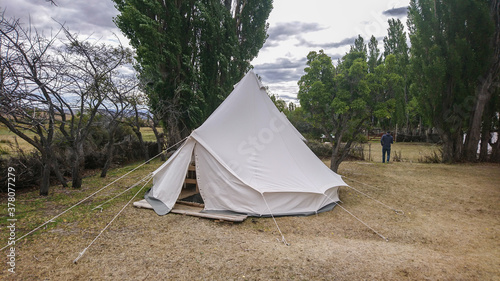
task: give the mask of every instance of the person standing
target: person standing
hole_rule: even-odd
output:
[[[383,135],[381,139],[382,151],[382,161],[384,164],[386,159],[387,159],[387,164],[390,160],[391,144],[393,144],[393,138],[389,131],[387,133]],[[387,154],[387,158],[386,158],[386,154]]]

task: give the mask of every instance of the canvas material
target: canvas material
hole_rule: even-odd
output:
[[[157,170],[153,172],[153,188],[145,194],[145,198],[151,205],[158,214],[163,215],[169,212],[173,208],[182,188],[189,165],[192,159],[192,154],[196,141],[189,137],[182,146],[161,166]]]
[[[297,135],[294,127],[288,122],[283,122],[279,111],[270,99],[265,90],[261,88],[254,73],[250,71],[240,82],[232,93],[220,107],[208,118],[204,124],[193,132],[192,136],[198,141],[203,143],[204,147],[218,157],[246,183],[261,193],[268,192],[315,192],[323,194],[327,189],[336,186],[346,185],[341,178],[320,161]]]
[[[249,72],[237,85],[231,94],[201,126],[193,132],[184,145],[163,165],[155,172],[154,185],[148,196],[163,202],[167,208],[173,207],[178,196],[194,149],[197,169],[198,185],[207,211],[218,211],[222,210],[261,216],[272,214],[281,215],[305,213],[314,213],[326,206],[338,201],[338,186],[347,186],[338,174],[333,172],[312,153],[302,140],[299,133],[274,105],[253,72]]]

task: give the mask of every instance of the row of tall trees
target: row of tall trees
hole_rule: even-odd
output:
[[[487,155],[487,147],[491,133],[499,123],[492,123],[498,116],[500,109],[498,105],[500,70],[500,0],[422,1],[412,0],[409,9],[408,27],[410,32],[412,89],[418,99],[422,115],[428,123],[436,128],[443,142],[443,161],[448,162],[461,160],[476,161],[478,144],[481,137],[483,138],[481,159],[485,159]]]
[[[151,101],[152,109],[158,113],[167,130],[169,144],[175,143],[190,134],[191,130],[200,125],[223,100],[233,87],[250,68],[250,61],[255,57],[267,38],[267,19],[272,8],[272,0],[217,0],[161,1],[113,0],[120,13],[115,19],[115,23],[130,40],[130,44],[136,49],[137,68],[140,78]]]
[[[499,159],[499,140],[494,144],[493,153],[488,156],[487,146],[494,131],[498,131],[500,106],[499,77],[500,44],[499,0],[482,1],[474,0],[446,1],[420,1],[412,0],[409,9],[408,29],[411,48],[407,43],[408,37],[400,20],[389,19],[388,35],[383,39],[384,51],[379,51],[377,40],[372,36],[367,45],[362,37],[358,37],[348,53],[334,65],[331,60],[323,51],[309,53],[304,76],[299,81],[299,101],[310,124],[321,131],[333,144],[331,169],[335,171],[348,154],[353,142],[359,138],[362,130],[373,127],[392,128],[398,127],[407,132],[413,132],[417,128],[427,127],[436,129],[443,143],[443,162],[452,162],[461,160],[474,161],[478,160],[477,147],[481,137],[480,160]]]

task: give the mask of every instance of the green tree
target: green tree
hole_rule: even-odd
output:
[[[374,72],[369,74],[368,77],[371,93],[374,102],[373,105],[374,110],[373,115],[376,122],[373,123],[385,129],[393,128],[397,123],[398,117],[400,121],[403,117],[397,115],[397,109],[401,109],[403,102],[401,99],[403,91],[403,80],[396,70],[396,59],[394,55],[388,55],[383,63],[376,68]]]
[[[404,30],[404,26],[402,22],[398,19],[389,19],[388,22],[389,23],[388,34],[383,40],[384,44],[384,56],[386,57],[391,54],[395,55],[397,59],[400,63],[403,69],[409,62],[409,48],[407,44],[407,36]]]
[[[281,99],[278,95],[273,94],[269,94],[270,98],[273,102],[279,111],[284,113],[286,114],[288,110],[289,110],[285,100]]]
[[[407,44],[407,36],[402,23],[399,19],[391,19],[387,22],[389,23],[388,34],[383,40],[384,44],[384,56],[386,61],[391,55],[395,58],[389,62],[391,66],[391,72],[398,75],[403,79],[402,83],[402,92],[397,91],[396,100],[396,106],[392,117],[394,126],[399,125],[399,127],[405,127],[407,131],[411,131],[412,124],[411,121],[416,121],[409,118],[412,115],[409,110],[408,104],[412,98],[409,92],[409,77],[408,73],[409,59],[409,48]]]
[[[330,57],[322,51],[309,53],[305,75],[299,80],[299,91],[298,98],[303,109],[308,113],[307,118],[313,126],[322,130],[324,134],[333,144],[330,169],[337,171],[340,164],[348,155],[352,145],[360,137],[362,130],[366,125],[373,111],[373,101],[369,85],[368,74],[368,67],[366,55],[366,45],[364,45],[362,37],[358,37],[350,52],[341,59],[339,64],[335,70]]]
[[[115,23],[130,40],[137,53],[138,70],[154,110],[162,113],[161,119],[167,128],[169,142],[174,143],[189,134],[191,130],[201,124],[222,101],[236,83],[250,67],[250,61],[255,57],[267,38],[267,19],[272,8],[272,0],[226,0],[222,1],[206,0],[175,1],[171,0],[163,1],[113,0],[120,13],[115,19]]]
[[[497,111],[489,110],[489,103],[495,103],[495,99],[498,100],[500,81],[500,0],[489,0],[490,7],[489,16],[493,23],[494,29],[491,38],[487,44],[491,51],[489,57],[485,60],[486,70],[480,77],[475,92],[475,104],[472,111],[465,143],[464,158],[469,161],[476,161],[477,157],[477,149],[480,136],[482,146],[479,161],[488,159],[484,141],[490,138],[490,130],[494,129],[490,125],[490,120],[497,118]],[[492,160],[499,162],[500,158],[498,154],[492,153]],[[482,28],[482,26],[477,26],[477,28]]]
[[[358,35],[357,39],[355,39],[354,45],[351,45],[350,50],[350,52],[356,52],[365,54],[366,57],[367,51],[367,47],[365,43],[364,42],[364,38],[360,35]]]
[[[378,47],[378,42],[374,36],[372,36],[369,43],[368,44],[369,53],[368,64],[370,73],[374,72],[376,67],[381,63],[380,49]]]
[[[411,0],[410,5],[408,23],[412,47],[411,52],[412,82],[411,89],[418,99],[421,110],[428,123],[435,127],[443,142],[443,162],[452,162],[460,159],[463,147],[463,135],[475,103],[474,94],[478,79],[486,70],[490,56],[491,49],[489,45],[492,32],[492,23],[489,13],[487,1],[469,0],[453,1],[449,0],[433,1],[423,1]]]

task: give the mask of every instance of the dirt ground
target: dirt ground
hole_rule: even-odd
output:
[[[60,223],[54,228],[39,231],[33,236],[16,245],[16,274],[8,273],[4,261],[0,279],[5,280],[500,280],[500,166],[491,164],[461,165],[428,164],[401,162],[386,164],[371,162],[344,162],[338,171],[352,187],[370,196],[371,199],[351,188],[341,188],[340,195],[343,209],[338,207],[331,211],[307,217],[280,217],[275,219],[289,246],[281,242],[282,237],[272,218],[249,218],[242,223],[230,223],[173,214],[158,216],[153,211],[129,206],[85,253],[76,264],[72,263],[124,204],[117,204],[100,212],[90,212],[86,218],[90,223],[79,221]],[[346,211],[348,211],[389,240],[384,240]],[[402,210],[405,214],[398,214],[391,209]],[[5,258],[9,251],[3,251]]]

